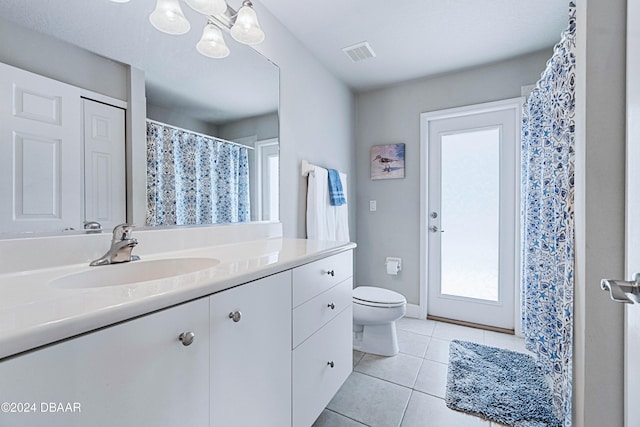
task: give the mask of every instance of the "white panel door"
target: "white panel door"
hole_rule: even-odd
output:
[[[126,216],[125,157],[125,110],[88,99],[83,99],[84,129],[85,209],[85,220],[90,221],[99,221],[106,231],[125,221]]]
[[[11,202],[0,204],[0,232],[53,231],[81,227],[83,214],[82,149],[80,142],[79,125],[81,121],[80,104],[80,90],[75,87],[0,63],[0,199]]]
[[[515,326],[515,294],[517,287],[516,260],[517,234],[517,179],[516,164],[519,142],[520,99],[455,109],[423,116],[426,162],[428,181],[426,186],[427,213],[423,227],[428,250],[427,265],[428,296],[427,313],[431,316],[513,330]]]
[[[626,176],[626,273],[627,279],[631,280],[634,273],[640,272],[640,184],[637,173],[640,163],[640,81],[637,77],[640,73],[640,12],[640,0],[629,0],[627,4],[628,9],[627,44],[627,153]],[[640,396],[640,304],[626,304],[625,311],[626,320],[625,341],[625,426],[630,427],[640,426],[640,412],[637,401]]]

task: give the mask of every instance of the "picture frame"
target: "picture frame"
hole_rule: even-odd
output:
[[[395,144],[376,145],[371,147],[370,154],[371,180],[392,179],[398,179],[405,178],[405,143],[397,143]]]

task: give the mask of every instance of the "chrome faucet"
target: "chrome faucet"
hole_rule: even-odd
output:
[[[132,250],[138,243],[137,239],[131,237],[134,226],[124,223],[116,226],[113,230],[113,234],[110,249],[101,257],[91,262],[89,266],[98,266],[140,260],[139,256],[131,254]]]

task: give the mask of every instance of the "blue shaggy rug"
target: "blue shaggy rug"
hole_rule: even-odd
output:
[[[448,372],[446,394],[446,405],[450,408],[514,427],[561,427],[562,423],[554,416],[550,388],[532,356],[516,352],[464,341],[455,340],[451,342],[449,353],[450,357]]]

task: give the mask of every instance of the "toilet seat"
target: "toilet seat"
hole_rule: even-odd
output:
[[[353,289],[353,303],[371,307],[393,308],[402,306],[406,304],[406,300],[404,296],[396,292],[387,289],[367,286],[361,286]]]

